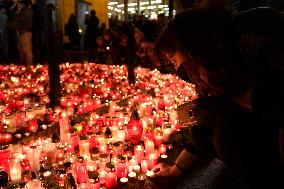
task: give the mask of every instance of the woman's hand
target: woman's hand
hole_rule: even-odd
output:
[[[182,173],[175,165],[171,166],[171,165],[161,163],[161,164],[156,165],[152,170],[154,172],[154,176],[152,178],[153,181],[160,185],[168,186],[169,187],[173,184],[173,180],[178,178]]]

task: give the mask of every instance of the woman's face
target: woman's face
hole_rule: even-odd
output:
[[[190,53],[186,53],[188,54],[183,54],[184,60],[183,59],[183,64],[191,81],[196,85],[199,91],[199,93],[206,94],[211,91],[212,87],[209,82],[209,74],[207,70],[204,66],[202,66],[201,60],[198,60],[192,57]]]
[[[181,51],[176,51],[170,58],[169,56],[169,60],[170,60],[172,64],[174,64],[175,69],[178,70],[178,69],[182,63],[186,60],[186,58]]]

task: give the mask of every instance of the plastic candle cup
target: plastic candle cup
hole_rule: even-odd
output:
[[[151,140],[146,140],[145,142],[145,146],[146,156],[147,156],[153,152],[154,152],[155,146],[153,141]]]
[[[144,150],[143,146],[139,145],[137,145],[134,149],[134,156],[138,163],[139,165],[141,162],[144,158]]]
[[[108,188],[113,188],[117,186],[117,179],[116,170],[114,166],[114,163],[110,162],[106,164],[107,171],[105,179],[105,186]]]
[[[142,173],[146,173],[148,169],[148,164],[147,160],[142,160],[141,165],[141,171]]]
[[[125,160],[125,157],[124,159],[122,158],[118,160],[117,169],[117,176],[118,178],[122,178],[127,176],[127,168]]]

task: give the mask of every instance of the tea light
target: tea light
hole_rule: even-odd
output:
[[[146,175],[148,177],[153,177],[154,176],[154,172],[152,171],[147,170]]]
[[[51,172],[50,171],[46,171],[46,173],[45,171],[43,175],[44,177],[45,178],[49,178],[51,176]]]
[[[168,157],[168,156],[164,154],[162,155],[161,156],[162,159],[167,159]]]
[[[133,179],[134,178],[136,177],[136,173],[134,172],[130,172],[128,175],[128,177]]]
[[[124,177],[120,179],[120,182],[123,183],[127,183],[128,182],[128,178],[126,177]]]
[[[138,180],[143,181],[146,179],[146,175],[139,175],[138,178]]]

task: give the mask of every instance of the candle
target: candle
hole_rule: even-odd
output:
[[[157,153],[158,152],[153,152],[155,153],[151,153],[148,158],[148,168],[151,169],[156,165],[157,165],[159,156]]]
[[[7,126],[7,131],[11,133],[15,132],[17,128],[16,127],[16,116],[13,114],[6,114],[5,117],[5,122],[8,127]]]
[[[76,168],[77,182],[80,183],[86,183],[88,180],[88,174],[87,167],[85,163],[77,163]]]
[[[136,173],[134,172],[130,172],[128,175],[129,178],[134,179],[136,177]]]
[[[121,159],[117,165],[117,176],[118,178],[122,178],[127,176],[127,167],[125,161],[122,160]]]
[[[155,147],[154,142],[151,140],[146,140],[145,142],[145,146],[146,156],[147,156],[154,151]]]
[[[89,185],[86,183],[80,183],[78,187],[78,189],[89,189]]]
[[[68,102],[66,97],[61,97],[60,102],[61,106],[66,107],[67,106],[67,102]]]
[[[87,140],[80,140],[79,143],[80,156],[90,156],[89,145],[89,141]]]
[[[139,174],[140,170],[140,166],[138,165],[134,165],[132,168],[133,171],[137,174]]]
[[[40,159],[41,150],[38,148],[33,147],[29,149],[27,153],[29,161],[30,161],[32,171],[39,171],[40,169],[40,164],[39,157]]]
[[[123,183],[127,183],[128,182],[128,178],[126,177],[124,177],[120,179],[120,182]]]
[[[87,167],[88,171],[95,171],[97,169],[96,162],[94,161],[89,161]]]
[[[139,175],[138,178],[138,180],[143,181],[147,178],[146,177],[145,175]]]
[[[21,181],[21,166],[20,161],[16,160],[18,159],[12,159],[14,160],[10,160],[9,163],[10,176],[12,184],[13,183],[17,183]]]
[[[103,184],[105,183],[106,171],[104,169],[100,169],[99,171],[100,183]]]
[[[137,145],[134,149],[134,156],[138,163],[139,165],[141,162],[144,158],[144,150],[143,146],[139,145]]]
[[[152,171],[147,170],[146,175],[148,177],[153,177],[154,176],[154,172]]]
[[[100,183],[99,179],[95,180],[93,179],[89,179],[89,189],[100,189]]]
[[[105,179],[105,186],[108,188],[113,188],[117,186],[117,176],[115,172],[113,171],[109,171],[111,172],[107,172]]]
[[[107,148],[107,144],[100,144],[99,149],[101,154],[106,154],[108,149]]]
[[[55,152],[56,161],[63,161],[64,159],[64,151],[62,150],[57,150],[56,154]]]
[[[167,128],[169,127],[163,129],[163,140],[164,142],[168,142],[170,136],[172,132],[172,128],[171,127]]]
[[[125,130],[124,130],[120,129],[122,130],[117,130],[116,139],[116,141],[119,141],[124,142],[125,140],[126,134]]]
[[[160,145],[159,150],[160,154],[165,154],[167,150],[167,145],[163,144],[161,144],[161,147]]]
[[[67,112],[65,111],[63,111],[61,115],[61,118],[59,119],[60,131],[60,142],[63,144],[67,142],[68,142],[69,136],[70,136],[69,133],[69,126],[68,124],[69,120],[67,116]]]
[[[147,160],[142,160],[141,165],[141,171],[142,173],[146,173],[148,169],[148,164]]]
[[[154,137],[155,143],[156,146],[160,146],[162,144],[163,140],[163,133],[159,131],[155,133],[155,139]]]

